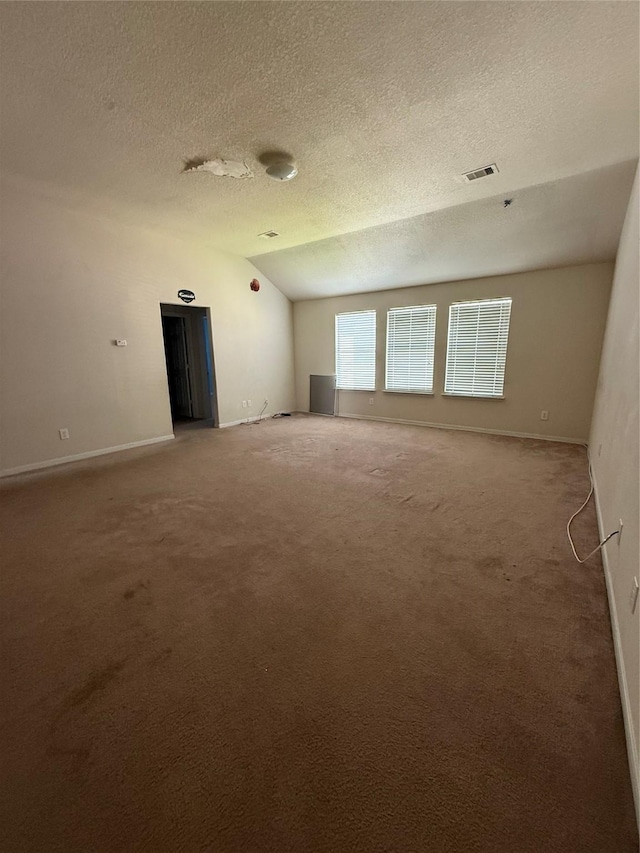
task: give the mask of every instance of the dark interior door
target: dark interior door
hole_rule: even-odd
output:
[[[186,338],[185,317],[163,316],[162,320],[171,409],[173,418],[192,417],[193,413],[188,356]]]

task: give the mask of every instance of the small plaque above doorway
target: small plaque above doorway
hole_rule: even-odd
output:
[[[190,290],[186,289],[182,289],[178,291],[178,297],[184,302],[188,304],[195,300],[196,297],[194,292]]]

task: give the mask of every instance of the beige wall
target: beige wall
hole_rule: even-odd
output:
[[[633,581],[640,573],[640,472],[639,451],[640,437],[639,404],[640,379],[639,304],[640,275],[639,260],[639,233],[640,229],[638,180],[636,176],[616,262],[614,281],[602,355],[590,442],[590,453],[596,488],[602,534],[618,529],[619,519],[623,519],[623,534],[604,547],[605,569],[608,582],[614,637],[617,646],[618,668],[626,713],[627,731],[636,805],[640,820],[639,796],[640,742],[640,601],[633,615],[629,604]]]
[[[588,436],[613,268],[611,263],[602,263],[334,298],[294,303],[294,325],[297,408],[307,412],[309,404],[309,373],[334,373],[334,319],[337,312],[377,308],[377,392],[339,392],[339,413],[397,419],[586,441]],[[505,400],[486,400],[442,396],[443,390],[449,304],[456,301],[508,296],[513,298],[505,380]],[[437,303],[436,356],[433,396],[389,393],[383,392],[386,324],[386,310],[392,307]],[[541,410],[549,411],[549,421],[540,421]]]
[[[3,181],[0,255],[2,292],[1,323],[0,397],[2,401],[0,470],[5,471],[58,458],[172,434],[159,303],[178,303],[177,291],[184,286],[196,291],[195,305],[211,308],[220,422],[225,423],[258,414],[262,400],[269,399],[269,412],[293,408],[292,304],[247,261],[179,239],[66,209],[40,187],[9,177]],[[258,294],[251,293],[248,282],[257,274],[263,286]],[[70,428],[70,440],[61,441],[57,432],[60,427]],[[127,348],[115,348],[115,338],[128,339]],[[252,399],[253,409],[242,409],[241,400]]]

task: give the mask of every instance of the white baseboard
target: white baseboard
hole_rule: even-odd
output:
[[[638,827],[640,828],[640,768],[632,718],[632,713],[624,660],[622,650],[616,602],[606,548],[602,548],[601,553],[609,606],[615,655],[623,716],[630,773]],[[605,538],[604,528],[599,500],[597,484],[593,477],[596,514],[600,540]]]
[[[585,440],[583,439],[535,434],[466,426],[419,421],[415,420],[411,420],[345,413],[340,412],[335,416],[345,418],[378,421],[383,422],[422,426],[440,429],[476,432],[485,434],[500,435],[549,441],[583,445],[585,444]]]
[[[226,428],[235,426],[243,424],[253,423],[262,420],[266,420],[272,418],[272,413],[266,412],[260,417],[258,415],[229,422],[221,423],[219,424],[219,428]]]
[[[99,456],[158,443],[174,439],[174,434],[170,434],[153,438],[76,454],[72,455],[34,463],[0,471],[0,477],[6,477],[43,469],[69,463],[88,459]]]

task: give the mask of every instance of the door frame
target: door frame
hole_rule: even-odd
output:
[[[189,367],[189,380],[193,411],[198,413],[195,418],[211,422],[212,427],[219,427],[216,372],[215,367],[215,352],[210,310],[209,306],[195,306],[160,302],[160,331],[164,345],[164,334],[162,324],[162,316],[179,317],[185,319],[185,333]],[[170,383],[167,373],[167,389]]]

